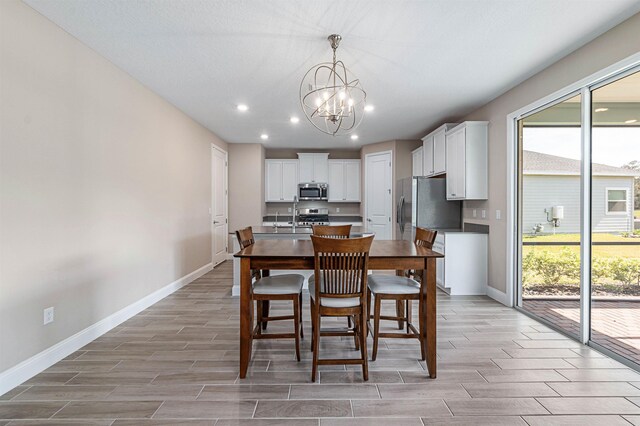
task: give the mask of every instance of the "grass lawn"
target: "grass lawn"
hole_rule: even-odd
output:
[[[619,235],[602,233],[595,233],[592,237],[593,242],[637,242],[637,245],[627,246],[593,246],[592,251],[594,256],[609,257],[623,257],[640,258],[640,238],[626,238]],[[580,242],[580,234],[544,234],[546,235],[528,236],[523,236],[523,243],[532,242]],[[560,252],[565,246],[525,246],[523,248],[524,255],[534,250],[539,251],[545,250],[552,253]],[[569,249],[579,254],[580,246],[568,246]]]
[[[634,210],[634,218],[640,218],[640,209],[636,210]]]

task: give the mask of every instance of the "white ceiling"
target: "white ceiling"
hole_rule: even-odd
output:
[[[228,142],[256,143],[263,132],[271,136],[265,146],[308,148],[351,147],[391,139],[418,138],[444,120],[472,111],[639,11],[640,3],[636,0],[431,0],[420,1],[328,0],[322,1],[264,0],[24,0],[28,4]],[[367,115],[358,129],[359,141],[322,134],[304,119],[298,98],[300,80],[311,66],[330,59],[331,51],[325,37],[334,32],[344,36],[337,54],[361,81],[375,110]],[[236,110],[237,103],[246,103],[250,109],[244,114]],[[292,114],[302,118],[296,126],[288,121]]]

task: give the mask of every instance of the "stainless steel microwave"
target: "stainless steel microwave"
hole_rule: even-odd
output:
[[[302,183],[298,185],[298,196],[299,200],[328,200],[328,184],[324,183]]]

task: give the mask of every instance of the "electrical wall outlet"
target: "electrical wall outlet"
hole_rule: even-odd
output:
[[[288,213],[291,213],[292,210],[290,206],[288,209]]]
[[[43,324],[46,325],[53,322],[54,320],[54,307],[50,307],[43,310]]]
[[[340,213],[340,208],[338,208],[340,207],[336,208],[336,213]]]
[[[501,218],[501,212],[500,210],[496,210],[496,220],[500,220]]]
[[[482,219],[485,219],[486,217],[486,210],[484,209],[481,210],[481,215]]]
[[[473,209],[472,212],[472,217],[475,218],[477,217],[477,209]]]

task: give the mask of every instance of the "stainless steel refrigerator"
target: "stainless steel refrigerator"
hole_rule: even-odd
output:
[[[446,180],[442,178],[434,178],[412,177],[398,180],[396,184],[396,235],[398,239],[409,240],[413,239],[415,227],[423,227],[433,229],[461,229],[462,201],[446,201]]]

